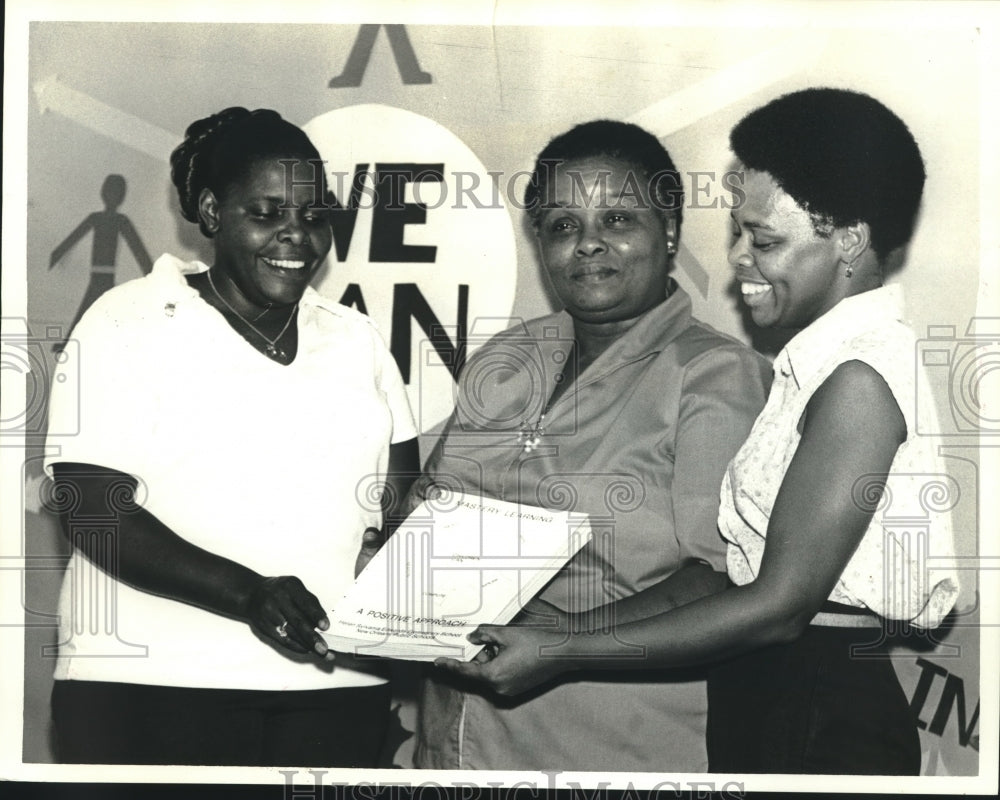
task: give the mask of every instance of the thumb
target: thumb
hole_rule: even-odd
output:
[[[362,548],[367,549],[375,550],[379,549],[383,541],[382,535],[380,530],[374,527],[369,527],[364,530],[362,537]]]
[[[384,542],[381,532],[377,528],[369,527],[363,531],[361,544],[356,558],[354,571],[356,578],[376,556],[380,550]]]
[[[472,644],[502,644],[499,634],[501,627],[489,625],[480,625],[466,637]]]

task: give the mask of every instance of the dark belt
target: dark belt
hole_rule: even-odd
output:
[[[881,618],[869,610],[826,600],[821,606],[819,611],[810,622],[811,625],[829,627],[871,627],[878,628],[882,627]]]

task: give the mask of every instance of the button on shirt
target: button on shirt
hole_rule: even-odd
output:
[[[916,340],[911,330],[902,323],[902,296],[899,287],[884,287],[846,298],[793,338],[779,354],[774,362],[774,380],[768,402],[746,441],[730,465],[722,486],[719,528],[728,541],[727,570],[736,585],[751,583],[759,573],[772,507],[800,439],[798,424],[812,395],[839,365],[856,359],[875,369],[889,386],[907,425],[907,437],[896,452],[884,490],[866,533],[828,598],[834,602],[869,609],[889,619],[907,620],[923,628],[935,627],[954,605],[958,592],[958,579],[953,566],[954,546],[948,509],[957,501],[957,485],[944,470],[933,439],[916,433],[916,394],[926,396],[926,377],[916,361]],[[878,498],[881,477],[860,475],[852,490],[857,503],[871,504]]]

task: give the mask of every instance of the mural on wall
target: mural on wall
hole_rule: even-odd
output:
[[[52,251],[49,263],[50,270],[57,265],[69,249],[88,233],[92,232],[91,268],[90,279],[86,292],[74,317],[66,331],[71,330],[94,301],[107,290],[115,286],[115,270],[119,241],[124,239],[145,275],[152,270],[152,261],[142,241],[129,218],[118,210],[126,197],[127,183],[123,176],[111,173],[105,179],[101,189],[101,198],[104,203],[104,210],[91,213]],[[64,348],[64,342],[57,342],[52,345],[54,351],[59,352]]]
[[[412,45],[404,25],[396,24],[381,25],[367,24],[361,26],[342,72],[329,80],[329,88],[357,87],[361,85],[368,64],[380,29],[384,29],[403,83],[416,85],[433,83],[432,75],[421,69]]]
[[[117,83],[102,99],[133,111],[135,124],[114,126],[126,112],[112,109],[99,125],[76,120],[66,104],[40,108],[30,121],[55,143],[67,132],[128,162],[115,168],[128,175],[151,174],[149,186],[108,173],[100,190],[105,209],[87,214],[68,235],[62,236],[88,206],[79,190],[68,204],[36,165],[32,196],[41,206],[28,217],[50,254],[47,274],[29,274],[29,294],[44,295],[43,280],[68,281],[67,253],[91,234],[90,280],[80,303],[55,296],[29,322],[76,321],[90,304],[122,276],[117,254],[123,240],[143,274],[152,268],[147,248],[200,254],[166,203],[166,159],[188,120],[231,104],[274,107],[304,128],[325,158],[328,181],[338,200],[333,250],[314,284],[319,291],[374,318],[401,369],[421,432],[431,437],[450,411],[457,374],[471,351],[516,318],[536,316],[551,308],[517,206],[532,155],[550,136],[583,119],[607,115],[641,124],[666,142],[686,178],[685,233],[678,259],[678,278],[695,300],[695,313],[730,333],[750,339],[725,295],[729,275],[723,251],[729,198],[720,178],[728,167],[723,131],[746,109],[788,87],[819,82],[835,58],[822,38],[776,35],[746,59],[729,55],[736,32],[691,39],[715,48],[705,56],[683,43],[670,56],[696,65],[698,77],[680,85],[672,64],[602,63],[634,41],[634,50],[653,53],[656,36],[640,33],[578,32],[578,50],[620,35],[623,47],[598,46],[598,56],[574,55],[566,43],[545,45],[541,33],[483,29],[459,32],[396,24],[348,26],[297,26],[300,30],[213,29],[210,53],[186,54],[213,64],[226,48],[244,56],[258,38],[304,42],[287,70],[298,82],[291,98],[281,76],[260,75],[251,87],[234,67],[217,93],[209,87],[164,109],[146,98],[138,68],[135,89]],[[894,651],[895,664],[921,731],[924,774],[971,775],[979,770],[979,622],[974,573],[969,575],[971,589],[961,613],[935,640],[904,644]],[[178,84],[190,78],[192,66],[179,66],[173,54],[190,35],[191,51],[210,44],[200,31],[160,32],[151,25],[135,32],[153,67],[175,70]],[[400,675],[396,725],[384,764],[408,767],[414,717],[413,672]],[[972,456],[957,467],[962,492],[953,498],[958,525],[978,547],[979,474]],[[51,664],[37,658],[26,667],[34,704],[24,720],[45,720]],[[51,761],[44,732],[26,734],[25,761]],[[53,537],[54,523],[36,506],[27,524]],[[36,71],[57,60],[53,43],[42,38]],[[34,75],[38,85],[75,92],[42,70]],[[496,66],[496,86],[477,75],[483,64]],[[59,224],[43,222],[45,205],[60,208]],[[914,285],[933,274],[918,264]],[[132,193],[128,217],[121,211],[128,187]],[[37,608],[55,600],[36,596]],[[975,437],[980,417],[965,434]]]
[[[318,290],[371,316],[385,335],[409,391],[411,406],[422,432],[429,432],[451,412],[453,386],[467,357],[491,336],[508,327],[517,282],[515,236],[510,214],[485,166],[457,136],[432,119],[398,108],[371,103],[339,108],[313,118],[303,127],[324,157],[329,184],[343,204],[335,213],[334,246],[326,269],[314,281]]]

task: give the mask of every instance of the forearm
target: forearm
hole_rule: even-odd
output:
[[[386,538],[404,521],[412,509],[407,499],[414,482],[421,477],[418,440],[413,439],[391,445],[382,503],[383,511],[383,533]]]
[[[801,633],[811,600],[792,602],[787,592],[753,583],[709,595],[662,614],[609,627],[575,630],[527,627],[482,626],[468,637],[475,643],[485,645],[486,657],[467,663],[438,658],[436,665],[462,677],[482,680],[502,695],[517,695],[565,674],[581,670],[661,669],[693,666],[723,659],[764,646],[793,640]]]
[[[689,559],[679,569],[663,580],[635,594],[588,611],[571,614],[577,630],[594,630],[611,625],[620,625],[651,617],[678,608],[701,598],[724,590],[729,584],[727,574],[715,571],[709,564],[696,559]]]
[[[420,476],[418,439],[413,439],[390,445],[388,470],[384,480],[381,502],[383,520],[381,529],[373,527],[366,528],[362,535],[361,547],[355,562],[355,578],[363,571],[378,552],[385,542],[406,519],[418,503],[413,503],[411,489]]]
[[[245,619],[249,597],[266,579],[247,567],[196,546],[181,537],[148,511],[127,501],[111,500],[113,472],[96,470],[89,475],[83,470],[65,469],[63,465],[56,465],[57,491],[71,491],[81,499],[75,508],[64,510],[60,518],[63,530],[72,545],[93,563],[115,578],[137,589],[201,607],[219,614]],[[119,487],[125,486],[129,478],[119,473]]]
[[[760,647],[792,640],[802,632],[804,621],[812,615],[801,613],[798,604],[781,602],[753,583],[702,597],[660,614],[631,620],[618,619],[612,628],[579,629],[566,633],[560,643],[551,645],[550,656],[565,660],[560,671],[580,669],[638,669],[684,667],[720,660]]]
[[[137,482],[130,475],[97,465],[62,462],[53,466],[55,481],[54,497],[66,501],[60,515],[63,528],[73,546],[102,570],[139,590],[199,607],[246,622],[256,634],[268,640],[287,655],[310,653],[329,661],[334,657],[315,628],[326,629],[329,623],[320,601],[294,576],[265,577],[240,564],[192,544],[134,501]]]
[[[117,525],[105,539],[90,534],[95,530],[108,531],[106,526],[97,527],[71,522],[66,523],[66,532],[77,549],[91,561],[117,579],[140,590],[204,608],[212,612],[245,620],[248,601],[253,592],[266,579],[247,567],[197,547],[178,536],[149,512],[140,510],[120,519]]]

